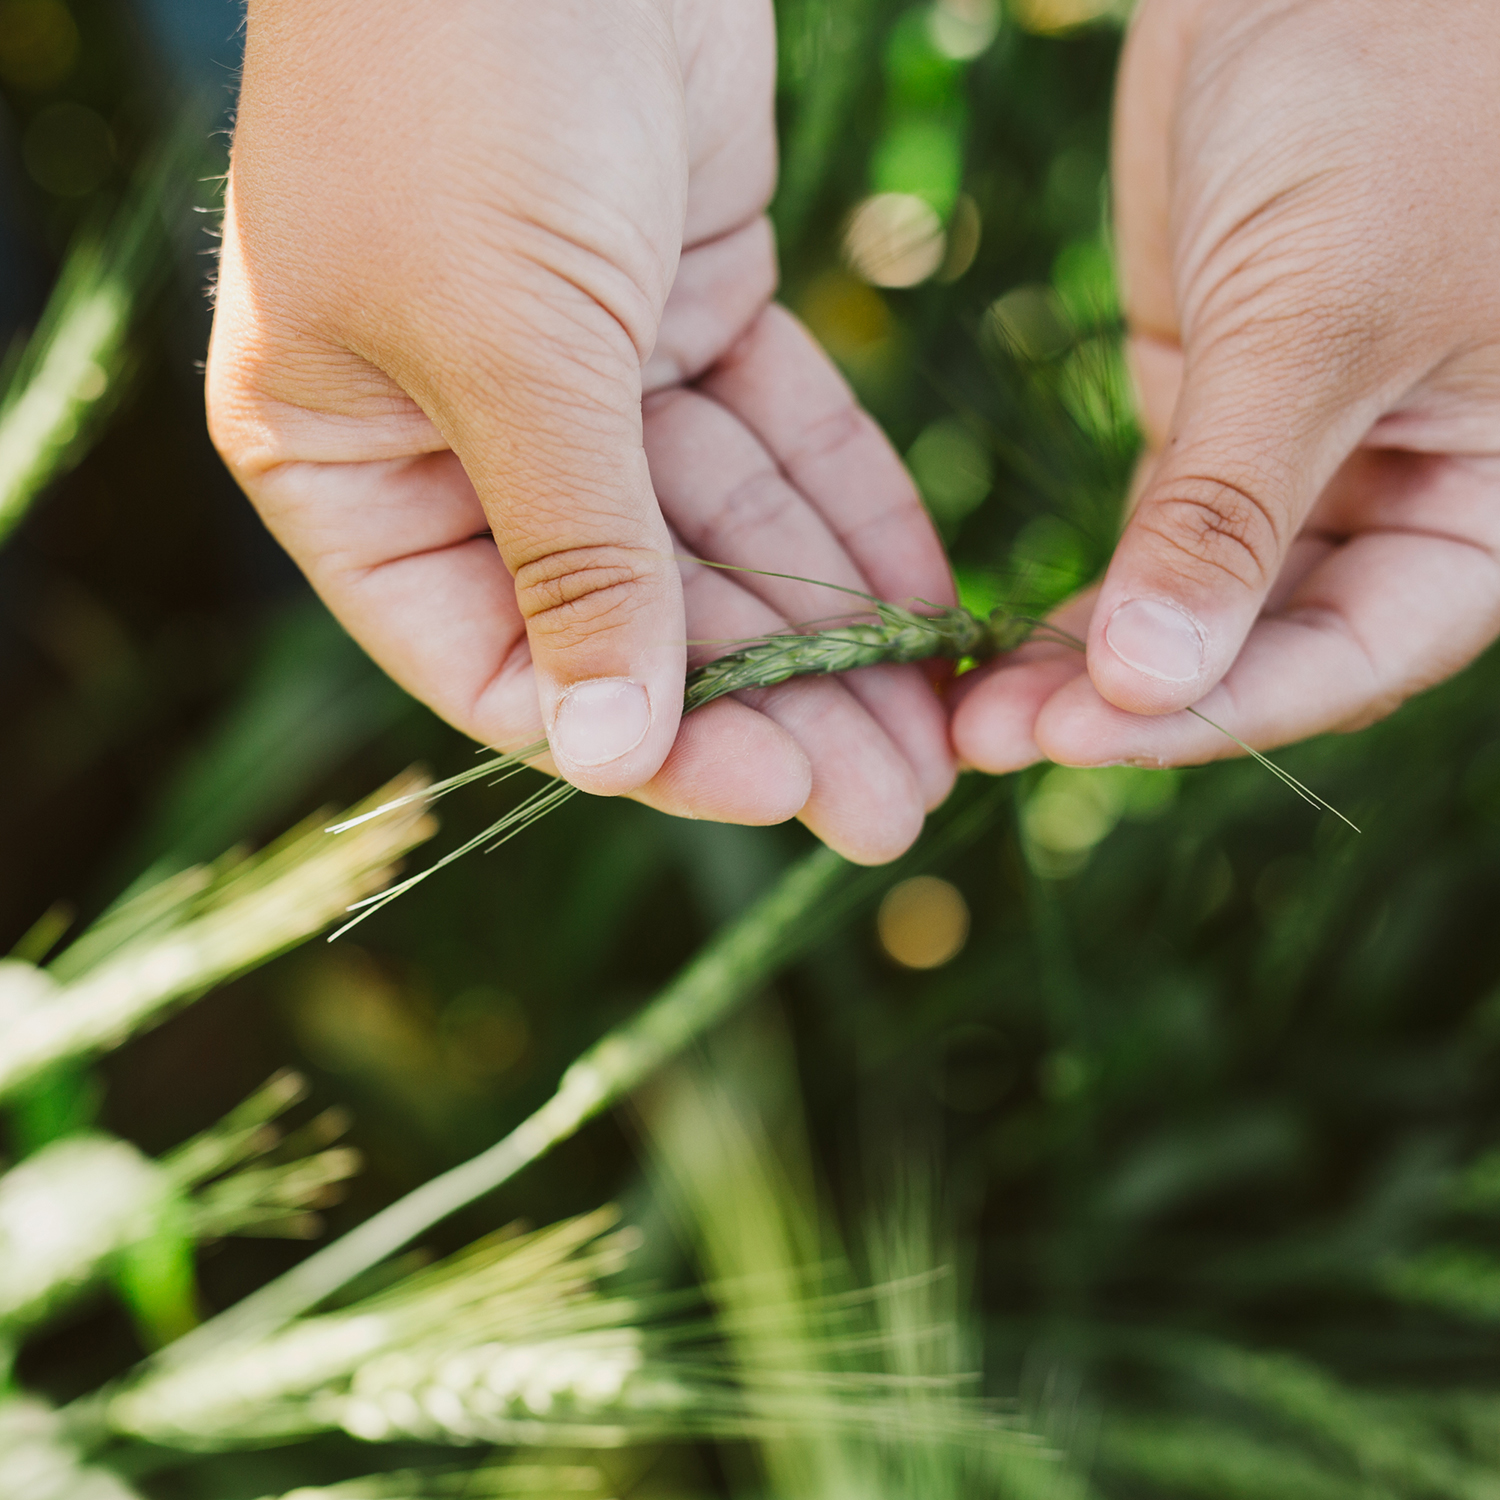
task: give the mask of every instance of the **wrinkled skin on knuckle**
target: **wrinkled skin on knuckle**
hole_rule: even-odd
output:
[[[1154,500],[1149,510],[1138,518],[1137,526],[1166,543],[1180,559],[1184,581],[1199,583],[1205,570],[1231,580],[1253,593],[1268,588],[1280,563],[1281,543],[1270,507],[1248,490],[1230,482],[1206,477],[1184,477],[1173,482],[1167,493]]]
[[[517,604],[531,634],[544,634],[551,648],[563,652],[588,645],[600,632],[625,627],[640,612],[648,585],[661,566],[661,559],[614,546],[591,546],[549,552],[523,563],[514,573]]]

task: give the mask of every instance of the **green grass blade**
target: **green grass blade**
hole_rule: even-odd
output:
[[[1196,709],[1190,707],[1187,711],[1228,738],[1263,767],[1268,770],[1312,806],[1331,813],[1357,833],[1363,831],[1337,809],[1263,754]]]

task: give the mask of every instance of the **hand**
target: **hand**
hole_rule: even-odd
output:
[[[335,614],[398,681],[475,739],[509,750],[550,739],[549,766],[589,792],[627,794],[684,815],[758,824],[794,816],[855,860],[890,859],[908,844],[953,777],[941,707],[916,669],[878,670],[849,680],[792,683],[747,702],[723,700],[679,725],[687,641],[742,638],[844,608],[839,596],[772,579],[677,566],[677,554],[810,576],[894,597],[946,597],[950,585],[940,546],[897,459],[808,336],[770,301],[775,247],[763,212],[774,182],[772,15],[766,0],[390,0],[252,0],[208,376],[210,427],[232,471]]]
[[[1415,7],[1404,0],[1143,0],[1126,47],[1118,93],[1114,171],[1124,295],[1148,449],[1132,514],[1103,582],[1062,610],[1058,622],[1087,639],[1087,661],[1063,649],[1031,647],[965,686],[953,726],[960,757],[991,771],[1013,769],[1042,755],[1068,764],[1194,763],[1237,752],[1220,733],[1180,710],[1191,704],[1257,748],[1369,723],[1468,662],[1500,632],[1500,185],[1500,8],[1484,0]]]

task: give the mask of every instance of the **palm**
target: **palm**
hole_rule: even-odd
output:
[[[218,442],[268,522],[348,628],[398,680],[475,738],[510,749],[540,739],[559,664],[584,677],[618,672],[599,643],[630,635],[633,666],[667,696],[681,689],[682,640],[741,637],[829,611],[826,597],[776,580],[695,570],[679,586],[674,551],[904,596],[942,597],[949,584],[940,549],[898,462],[820,353],[787,315],[766,307],[775,279],[774,245],[763,212],[774,181],[771,6],[724,0],[537,5],[452,2],[436,27],[429,0],[399,0],[381,11],[381,27],[325,26],[324,11],[258,0],[251,22],[210,375],[210,407]],[[795,814],[854,858],[888,858],[907,844],[953,775],[940,708],[919,673],[878,671],[850,684],[790,684],[749,705],[725,700],[687,722],[650,782],[629,770],[594,778],[595,790],[628,790],[674,812],[757,823]]]
[[[1186,702],[1259,748],[1372,721],[1466,663],[1500,631],[1500,302],[1491,291],[1492,229],[1500,198],[1490,181],[1461,172],[1449,145],[1455,122],[1472,106],[1488,150],[1500,147],[1489,99],[1500,24],[1491,8],[1462,8],[1438,26],[1395,0],[1257,7],[1222,0],[1147,0],[1139,11],[1120,80],[1115,185],[1125,293],[1147,445],[1136,510],[1103,585],[1066,606],[1062,623],[1089,642],[1089,660],[1037,646],[965,692],[954,735],[967,758],[999,771],[1044,755],[1073,764],[1185,764],[1236,753],[1233,742],[1181,708]],[[1106,647],[1105,625],[1122,598],[1171,599],[1205,622],[1205,680],[1140,686]]]

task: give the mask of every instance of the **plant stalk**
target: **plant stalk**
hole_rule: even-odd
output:
[[[443,1219],[501,1185],[636,1088],[679,1051],[719,1021],[800,952],[816,925],[806,921],[852,868],[828,848],[819,848],[798,862],[740,918],[717,935],[657,999],[631,1020],[611,1031],[567,1068],[553,1097],[494,1146],[423,1185],[173,1345],[159,1357],[170,1364],[193,1359],[227,1342],[259,1337],[303,1313]]]

